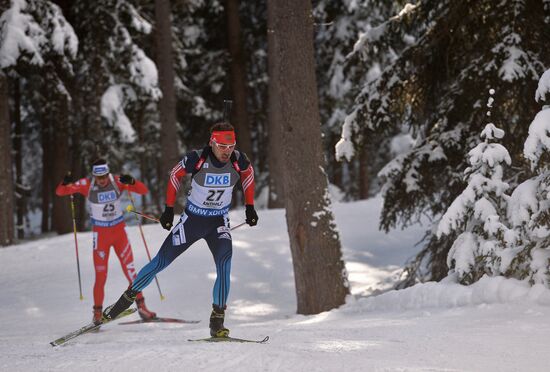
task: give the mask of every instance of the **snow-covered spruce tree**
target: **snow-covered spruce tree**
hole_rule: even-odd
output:
[[[253,149],[252,160],[259,171],[256,186],[259,191],[268,184],[267,167],[269,152],[261,150],[268,147],[268,98],[267,31],[267,1],[261,1],[249,2],[240,0],[240,13],[243,48],[246,59],[248,86],[248,101],[249,119]]]
[[[157,100],[160,96],[156,66],[146,52],[147,36],[152,32],[152,24],[140,14],[140,10],[128,1],[100,0],[92,2],[77,2],[67,9],[69,19],[72,23],[79,38],[79,52],[77,56],[75,88],[73,91],[75,96],[74,114],[78,119],[75,123],[75,131],[82,131],[86,140],[76,146],[80,147],[82,160],[88,165],[97,156],[109,156],[114,169],[135,156],[132,151],[136,135],[135,129],[132,124],[143,111],[135,108],[149,107],[148,103]]]
[[[508,275],[521,279],[528,279],[533,283],[539,283],[549,286],[550,282],[549,277],[550,253],[548,249],[550,245],[550,108],[550,69],[541,76],[535,96],[536,101],[547,104],[536,114],[529,128],[529,133],[524,144],[524,157],[530,161],[532,169],[537,175],[525,181],[516,188],[511,196],[508,208],[508,216],[514,227],[519,232],[520,242],[517,248],[507,256],[508,268]]]
[[[354,99],[365,84],[378,78],[383,67],[399,53],[404,43],[397,41],[392,47],[393,55],[380,48],[365,49],[361,47],[365,35],[374,30],[399,9],[396,1],[363,0],[359,1],[348,0],[340,2],[319,1],[314,10],[318,89],[319,93],[324,146],[327,150],[329,166],[327,170],[330,181],[341,187],[347,196],[354,199],[367,197],[378,192],[376,174],[391,158],[384,156],[388,154],[389,140],[378,135],[379,141],[374,145],[368,144],[362,148],[360,155],[348,162],[337,163],[342,157],[348,155],[345,151],[334,153],[334,147],[341,138],[342,125],[346,116],[346,109],[353,106]],[[363,35],[361,41],[357,41],[357,35]]]
[[[174,57],[175,61],[175,83],[177,106],[177,120],[180,125],[178,134],[181,141],[181,154],[190,149],[204,147],[210,126],[223,118],[223,100],[231,97],[229,73],[230,54],[228,52],[228,32],[220,32],[227,29],[223,0],[205,1],[201,0],[171,1]],[[267,100],[266,58],[265,48],[266,40],[265,12],[266,0],[252,3],[241,2],[239,10],[242,34],[241,40],[246,61],[247,70],[249,119],[253,124],[252,138],[253,144],[253,154],[248,154],[260,171],[265,160],[264,152],[257,150],[262,148],[261,140],[265,142],[265,120]],[[140,0],[140,12],[146,20],[154,18],[154,10],[151,2]],[[155,160],[153,155],[146,160]],[[257,185],[263,182],[259,178]]]
[[[486,91],[494,87],[500,110],[493,116],[493,121],[503,123],[506,136],[503,143],[517,167],[521,166],[521,147],[514,139],[525,137],[527,129],[521,119],[533,116],[537,108],[525,92],[533,91],[538,79],[550,57],[550,49],[539,47],[550,43],[549,18],[550,8],[545,1],[501,1],[483,0],[450,1],[421,0],[414,5],[407,5],[400,14],[379,27],[378,32],[369,34],[364,48],[383,46],[383,41],[408,34],[409,45],[384,68],[379,78],[363,86],[343,127],[343,138],[353,142],[356,150],[369,142],[369,132],[385,133],[396,127],[408,125],[415,139],[414,146],[407,152],[394,159],[382,172],[384,203],[381,219],[381,227],[386,230],[398,226],[405,227],[418,221],[425,215],[437,223],[440,217],[464,188],[463,173],[468,166],[465,156],[476,142],[485,114],[484,103],[475,92]],[[446,262],[449,250],[455,239],[452,234],[438,239],[433,228],[429,228],[426,233],[423,247],[417,257],[408,264],[402,286],[410,285],[420,280],[439,280],[448,274]],[[516,186],[518,180],[510,179],[510,187]],[[522,178],[526,174],[517,172]]]
[[[64,16],[59,6],[50,1],[26,0],[2,1],[0,20],[0,67],[7,75],[11,81],[11,88],[9,94],[12,99],[9,105],[13,115],[13,120],[19,120],[20,132],[25,134],[17,151],[22,151],[26,167],[21,167],[33,180],[40,179],[41,149],[36,147],[36,139],[40,140],[43,134],[51,136],[52,143],[59,139],[59,146],[52,146],[52,162],[59,160],[63,165],[69,161],[67,156],[62,156],[64,148],[62,138],[66,138],[66,131],[44,131],[44,127],[40,125],[47,121],[58,122],[66,120],[66,112],[60,109],[70,100],[66,77],[71,75],[73,71],[72,63],[77,52],[78,41],[73,29]],[[48,180],[55,175],[43,172],[42,189],[49,193]],[[41,189],[39,184],[32,188],[31,203],[35,205]],[[49,202],[43,207],[47,218],[49,211]],[[70,228],[70,217],[65,226],[59,226],[60,229]],[[26,179],[26,174],[18,174],[18,178],[22,180]],[[50,228],[46,217],[45,229]],[[50,86],[44,85],[47,80]],[[0,101],[0,105],[8,104]],[[63,213],[57,213],[59,217]]]
[[[64,9],[67,18],[72,24],[79,39],[79,51],[75,65],[75,77],[72,81],[71,130],[71,152],[74,156],[73,173],[79,177],[87,175],[89,171],[89,165],[98,157],[107,157],[114,171],[120,172],[123,164],[129,166],[126,170],[147,181],[158,179],[156,157],[159,152],[159,124],[156,103],[160,95],[156,65],[150,57],[153,39],[151,33],[153,29],[151,19],[143,14],[137,2],[105,0],[90,2],[73,2]],[[149,182],[152,197],[163,192],[157,188],[158,182]],[[141,174],[137,173],[137,161],[141,159],[155,159],[145,163],[146,167],[141,167]]]
[[[176,41],[175,50],[179,60],[176,66],[179,101],[187,103],[179,108],[179,119],[190,125],[185,132],[186,143],[193,147],[204,145],[204,139],[211,124],[215,121],[221,120],[223,116],[223,100],[231,98],[228,41],[224,1],[220,0],[205,1],[201,0],[192,0],[183,2],[174,2],[173,10]],[[247,67],[247,78],[249,93],[249,118],[253,125],[262,127],[265,119],[267,81],[266,70],[266,0],[255,2],[240,2],[239,12],[241,25],[241,40]]]
[[[484,141],[468,152],[470,165],[465,172],[468,184],[465,189],[452,203],[439,222],[436,236],[448,235],[453,232],[460,233],[454,242],[449,252],[447,263],[452,272],[456,272],[461,283],[470,284],[476,281],[486,274],[497,275],[501,273],[500,266],[500,255],[503,249],[515,243],[515,232],[507,227],[506,214],[507,201],[509,197],[506,193],[509,186],[503,179],[503,163],[511,165],[511,158],[505,147],[495,142],[503,138],[505,132],[489,123],[480,134]]]
[[[220,0],[215,0],[207,2],[200,0],[192,0],[183,2],[174,2],[173,8],[174,48],[176,59],[176,83],[178,106],[178,121],[185,122],[185,127],[181,134],[185,145],[193,148],[205,145],[205,137],[211,124],[222,119],[223,115],[223,100],[231,97],[228,85],[228,56],[226,40],[226,32],[217,32],[226,29],[224,7]]]

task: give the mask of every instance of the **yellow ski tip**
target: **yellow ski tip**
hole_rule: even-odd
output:
[[[126,208],[126,209],[128,212],[132,212],[134,209],[135,208],[131,205],[128,205]]]

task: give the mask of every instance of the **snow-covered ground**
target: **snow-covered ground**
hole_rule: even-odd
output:
[[[207,336],[214,268],[211,256],[205,244],[199,242],[158,276],[166,300],[161,301],[154,281],[145,291],[148,306],[163,316],[202,320],[197,324],[106,325],[100,332],[82,336],[61,347],[51,348],[50,341],[89,322],[91,318],[93,274],[90,233],[79,233],[80,260],[84,300],[79,300],[73,234],[38,240],[0,250],[0,371],[117,371],[135,369],[142,371],[404,371],[547,371],[550,367],[550,290],[537,286],[532,288],[513,280],[485,279],[470,287],[459,286],[450,280],[440,283],[428,283],[400,291],[389,291],[377,296],[370,295],[391,286],[399,267],[416,252],[414,245],[422,235],[421,226],[385,235],[377,230],[381,199],[353,203],[337,203],[334,208],[353,294],[340,309],[313,316],[297,316],[292,267],[283,210],[260,211],[260,224],[254,228],[243,227],[233,232],[234,246],[231,295],[225,322],[234,337],[256,338],[271,337],[267,345],[190,343],[187,339]],[[111,253],[105,305],[114,302],[127,286],[116,257]],[[127,228],[136,255],[136,267],[141,268],[147,260],[137,226]],[[155,254],[166,233],[158,225],[148,225],[144,227],[150,250]],[[244,219],[244,210],[231,212],[234,225]]]

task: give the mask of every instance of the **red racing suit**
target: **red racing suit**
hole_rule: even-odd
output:
[[[133,254],[125,229],[125,224],[120,199],[124,189],[142,195],[148,193],[148,188],[142,183],[136,180],[134,185],[121,184],[119,177],[109,174],[110,183],[103,188],[96,184],[93,179],[83,178],[72,184],[65,185],[59,184],[56,189],[56,195],[61,196],[78,193],[86,196],[93,227],[93,259],[95,271],[95,280],[93,293],[95,306],[102,306],[104,299],[104,288],[107,278],[110,248],[112,245],[121,264],[123,272],[130,284],[136,276]],[[142,294],[138,293],[137,300],[143,298]]]

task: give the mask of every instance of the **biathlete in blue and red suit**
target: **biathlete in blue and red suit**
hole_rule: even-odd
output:
[[[91,217],[93,236],[93,259],[95,271],[95,280],[93,292],[94,301],[93,312],[93,322],[100,323],[102,316],[102,308],[104,297],[104,287],[107,279],[109,255],[112,246],[121,264],[123,272],[130,283],[136,276],[132,249],[126,233],[120,197],[125,189],[142,195],[148,193],[148,188],[142,183],[136,180],[131,175],[111,175],[106,160],[98,159],[92,166],[92,179],[83,178],[73,183],[72,177],[68,174],[56,189],[56,195],[63,196],[78,193],[84,195],[87,199],[89,212]],[[144,319],[150,319],[156,317],[155,313],[148,310],[145,304],[143,295],[139,292],[136,297],[139,315]]]
[[[233,187],[240,181],[243,187],[246,209],[246,222],[251,226],[257,225],[258,217],[254,207],[254,169],[245,154],[235,150],[236,140],[233,126],[228,123],[218,123],[212,127],[209,145],[203,149],[189,152],[172,170],[167,188],[165,210],[160,218],[161,227],[171,231],[155,257],[140,271],[130,287],[115,304],[104,311],[104,318],[113,319],[132,304],[137,294],[150,284],[154,277],[194,243],[200,239],[205,239],[215,261],[217,275],[213,290],[213,308],[210,319],[210,334],[215,337],[228,336],[229,330],[223,326],[224,317],[229,290],[232,252],[232,241],[228,214],[232,199]],[[192,181],[185,208],[178,223],[172,228],[174,214],[173,208],[181,180],[186,175],[191,175]]]

